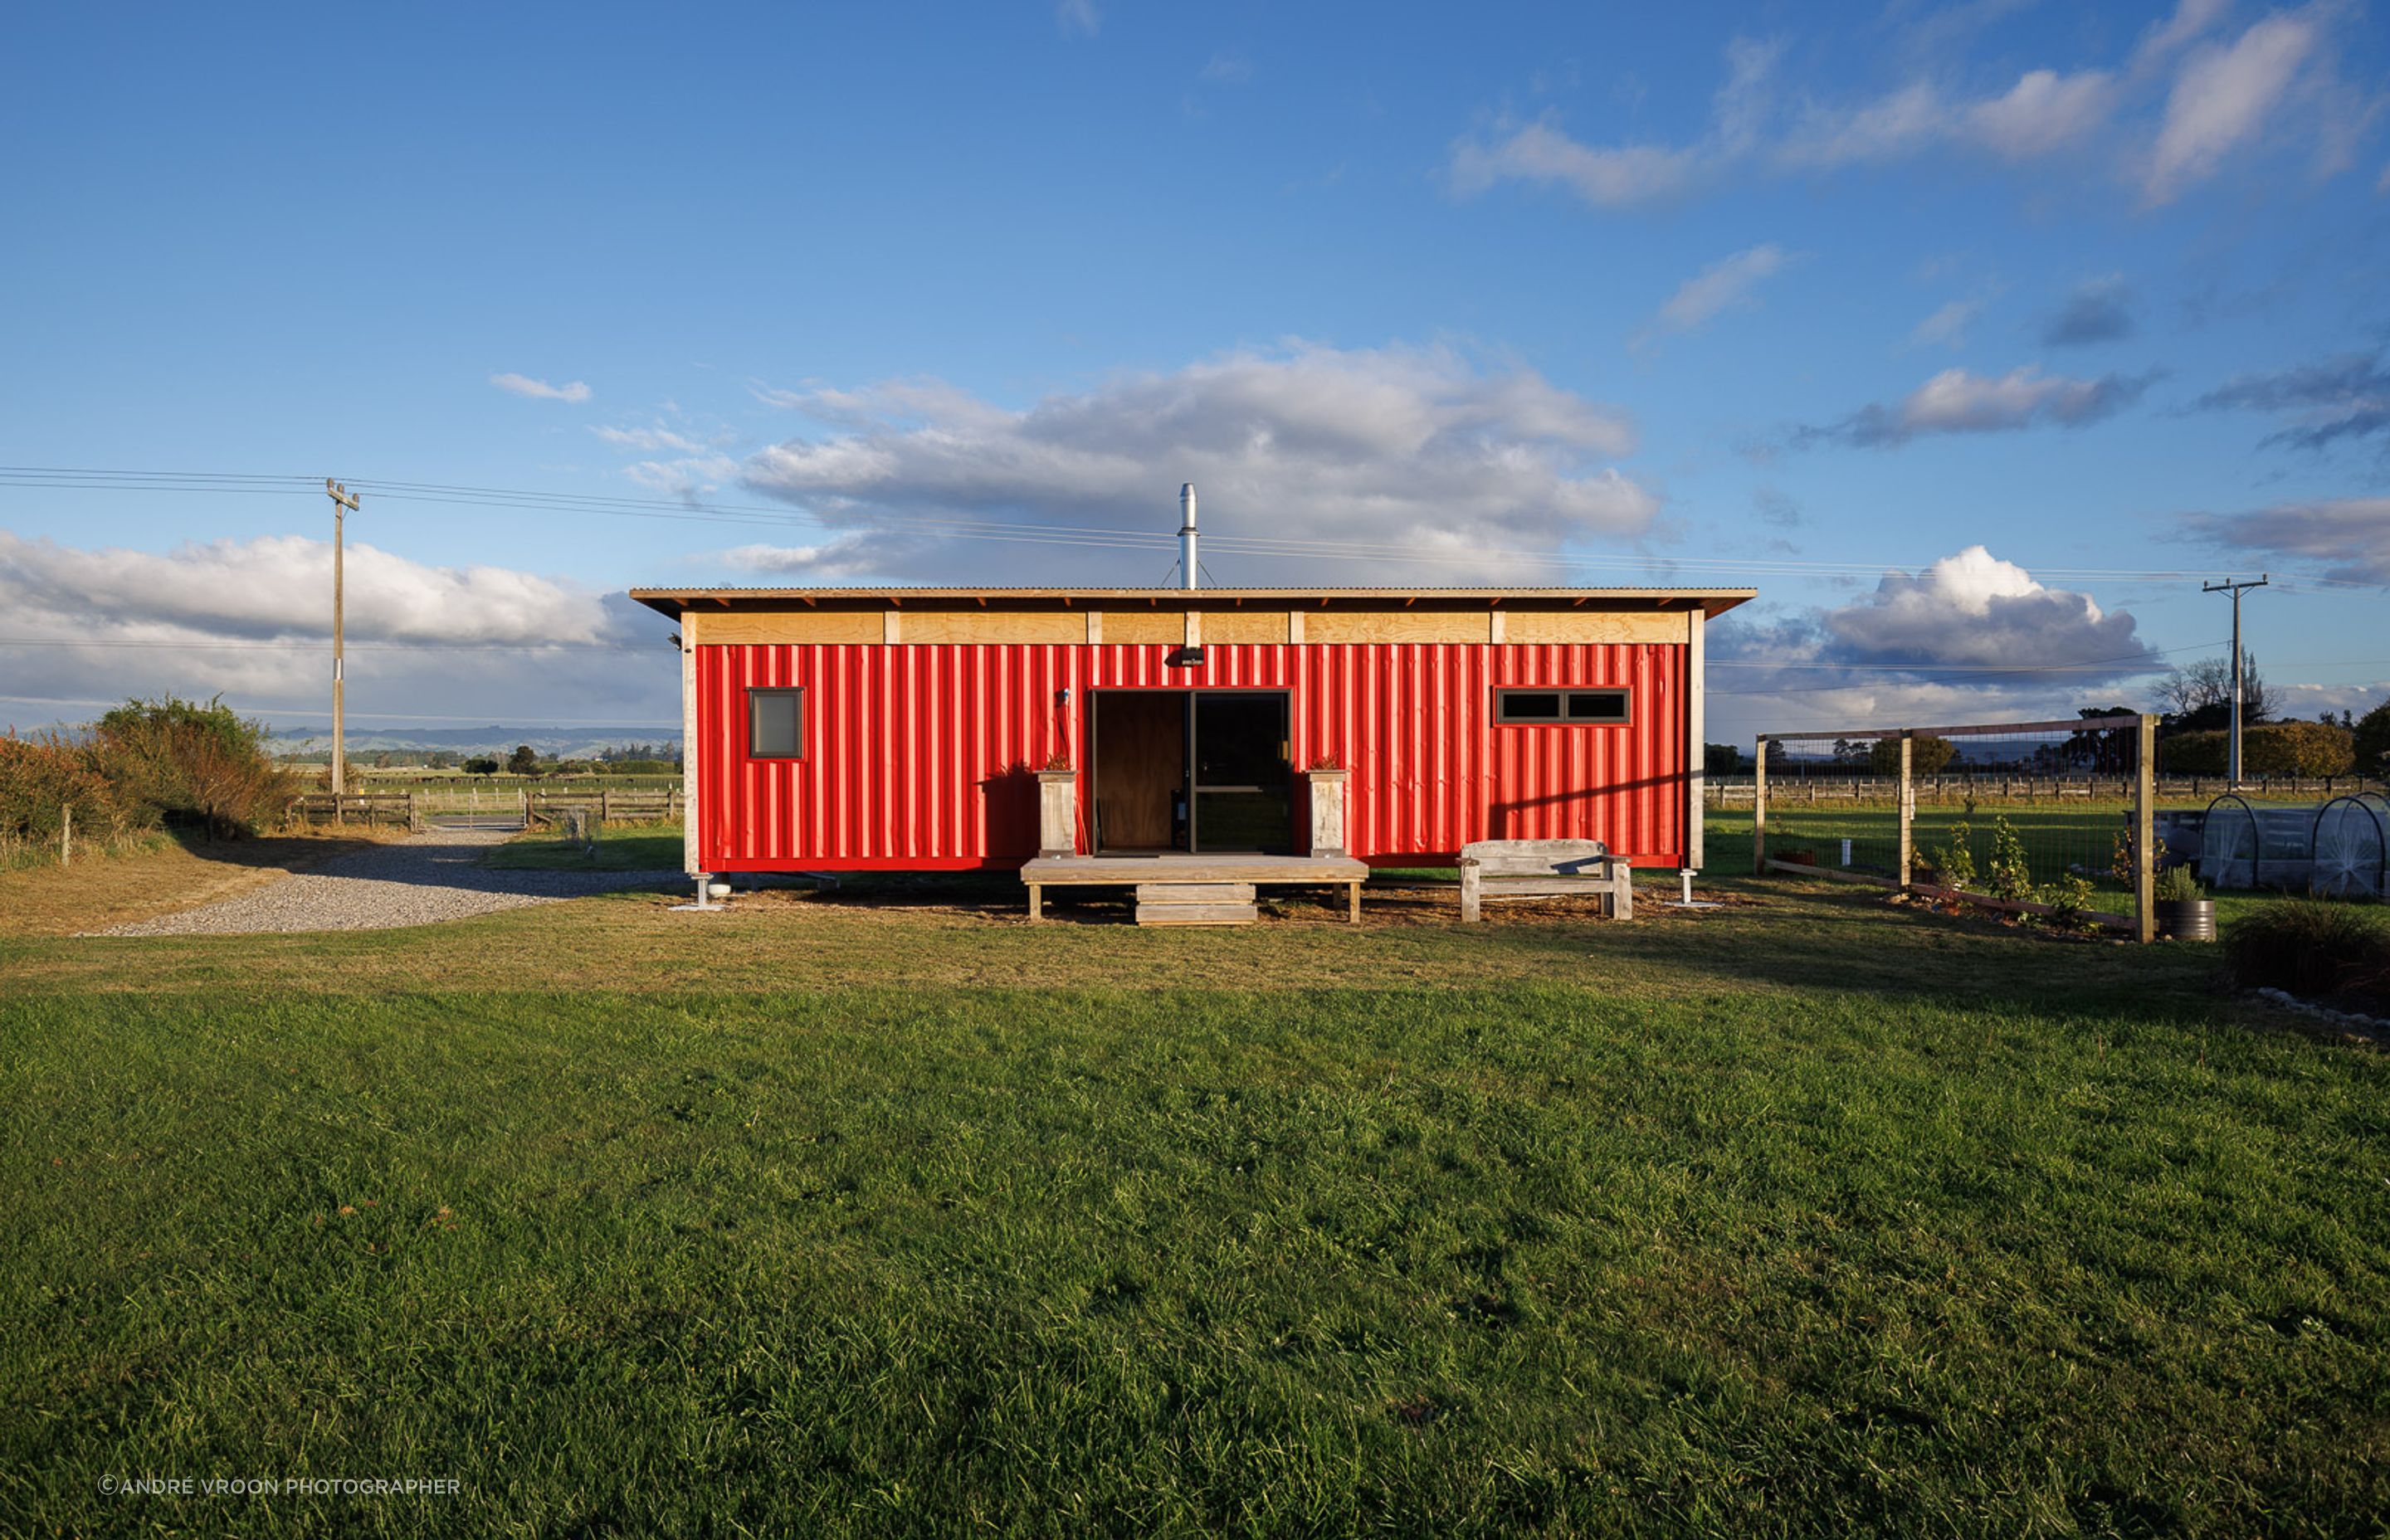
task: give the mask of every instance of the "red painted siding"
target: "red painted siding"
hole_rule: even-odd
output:
[[[1348,841],[1354,854],[1383,864],[1451,854],[1479,838],[1600,838],[1648,866],[1681,865],[1685,845],[1688,648],[1679,645],[1357,644],[1209,646],[1200,668],[1171,668],[1164,645],[705,645],[699,649],[699,854],[707,871],[1018,866],[1036,846],[1034,770],[1057,750],[1082,766],[1090,690],[1121,687],[1265,687],[1290,691],[1294,764],[1331,754],[1349,770]],[[1625,725],[1496,726],[1491,716],[1496,686],[1630,687],[1634,719]],[[804,686],[803,759],[754,761],[745,755],[745,688]]]

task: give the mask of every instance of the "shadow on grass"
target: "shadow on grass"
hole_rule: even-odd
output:
[[[1701,883],[1700,892],[1724,906],[1699,912],[1668,908],[1674,886],[1649,885],[1633,922],[1602,920],[1590,901],[1490,908],[1485,922],[1462,927],[1451,891],[1430,879],[1420,883],[1399,878],[1366,889],[1362,927],[1343,925],[1341,892],[1291,888],[1267,892],[1261,924],[1182,943],[1272,954],[1285,948],[1385,947],[1451,957],[1455,984],[1494,974],[1549,978],[1630,994],[1652,984],[1702,981],[1728,990],[2004,1009],[2095,1011],[2124,1020],[2175,1020],[2218,1012],[2216,950],[2186,943],[2150,946],[2024,929],[1970,913],[1950,914],[1895,903],[1877,891],[1780,879],[1726,879]],[[831,909],[933,909],[1018,921],[1026,907],[1021,881],[1009,871],[842,874],[841,887],[800,901]],[[1129,926],[1134,904],[1126,890],[1048,890],[1049,937],[1068,939],[1070,926]]]

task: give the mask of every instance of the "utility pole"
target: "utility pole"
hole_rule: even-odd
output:
[[[2228,777],[2229,787],[2237,789],[2241,783],[2242,756],[2243,661],[2241,622],[2241,602],[2243,591],[2268,585],[2270,574],[2261,573],[2259,580],[2206,584],[2203,592],[2229,592],[2232,600],[2231,682]]]
[[[356,510],[360,499],[329,477],[325,483],[335,508],[335,532],[333,574],[333,671],[332,694],[331,789],[336,796],[345,794],[344,712],[344,630],[343,527],[345,512]]]

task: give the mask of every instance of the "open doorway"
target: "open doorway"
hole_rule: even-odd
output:
[[[1099,854],[1163,852],[1292,853],[1293,802],[1289,737],[1289,699],[1285,691],[1103,689],[1091,692],[1091,776],[1095,848]]]

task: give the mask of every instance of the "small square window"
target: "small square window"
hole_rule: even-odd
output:
[[[748,692],[749,716],[749,757],[758,759],[795,759],[803,757],[803,692],[801,687],[784,688],[751,688]]]

